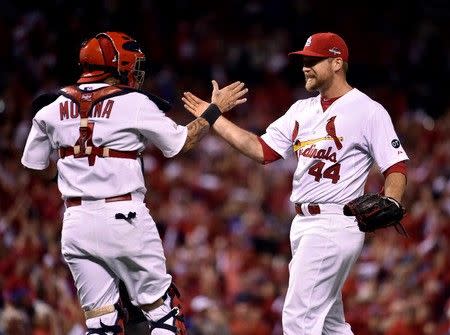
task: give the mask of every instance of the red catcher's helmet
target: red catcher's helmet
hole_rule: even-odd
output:
[[[80,78],[77,83],[89,83],[102,81],[108,77],[113,76],[118,78],[122,84],[139,89],[143,82],[145,75],[145,55],[141,50],[136,40],[125,34],[120,32],[103,32],[98,34],[94,37],[84,42],[81,47],[79,57],[82,73]]]

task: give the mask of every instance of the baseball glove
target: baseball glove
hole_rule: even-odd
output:
[[[384,196],[377,194],[369,193],[361,196],[347,203],[344,207],[343,211],[345,216],[355,216],[358,224],[359,229],[363,232],[373,232],[379,229],[394,226],[398,233],[407,236],[406,230],[400,221],[405,215],[405,209],[400,203],[391,197]]]

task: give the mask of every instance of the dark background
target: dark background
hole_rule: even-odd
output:
[[[80,42],[102,31],[122,31],[139,40],[147,56],[147,78],[144,88],[170,101],[175,107],[167,114],[183,125],[193,119],[181,104],[182,91],[189,90],[208,100],[213,78],[223,85],[235,80],[244,81],[249,89],[248,102],[229,113],[229,117],[245,128],[260,133],[298,99],[309,95],[305,90],[300,60],[286,56],[291,51],[302,49],[308,36],[316,32],[333,31],[345,38],[350,50],[348,81],[384,105],[391,115],[400,138],[410,158],[407,189],[404,201],[409,213],[403,221],[411,236],[407,240],[389,229],[368,237],[363,251],[344,288],[346,316],[356,334],[382,335],[411,334],[448,334],[450,307],[449,299],[450,127],[449,99],[450,45],[450,4],[443,0],[413,1],[381,1],[352,4],[340,1],[136,1],[41,1],[33,5],[26,1],[3,1],[0,12],[0,198],[0,334],[83,334],[83,321],[70,275],[60,256],[59,236],[63,206],[56,184],[43,182],[29,175],[19,162],[31,121],[30,102],[38,95],[75,82],[79,76],[78,55]],[[261,167],[235,151],[211,133],[194,151],[168,161],[150,146],[146,154],[146,180],[149,186],[148,204],[163,238],[169,268],[182,292],[191,334],[280,334],[280,312],[288,280],[287,267],[290,257],[288,231],[294,211],[289,199],[291,176],[296,161],[288,160]],[[375,168],[366,185],[368,191],[378,191],[384,181]]]

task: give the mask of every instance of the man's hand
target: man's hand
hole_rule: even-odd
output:
[[[211,103],[216,104],[222,113],[226,112],[230,110],[236,106],[246,102],[248,100],[245,98],[239,99],[248,92],[248,88],[244,88],[245,84],[239,81],[237,81],[221,89],[219,89],[218,83],[214,80],[212,80],[213,90],[211,98]]]
[[[184,103],[184,107],[196,117],[200,117],[203,112],[207,109],[210,104],[194,95],[190,92],[184,92],[184,98],[183,96],[182,100]]]
[[[238,105],[245,103],[247,99],[241,97],[248,92],[248,88],[244,88],[245,84],[241,82],[237,81],[220,89],[219,88],[217,83],[214,79],[212,82],[213,88],[211,100],[211,103],[215,103],[222,113],[226,112]],[[209,105],[209,103],[199,98],[190,92],[185,92],[182,100],[184,103],[184,107],[195,116],[198,117],[204,112]]]

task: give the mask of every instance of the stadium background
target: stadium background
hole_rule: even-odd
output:
[[[300,64],[286,56],[289,51],[300,49],[310,34],[319,31],[333,31],[342,35],[349,44],[350,54],[349,82],[379,101],[388,109],[410,158],[408,184],[404,202],[409,212],[404,221],[411,238],[404,239],[392,229],[368,236],[363,251],[344,288],[346,315],[357,335],[449,334],[450,316],[450,251],[450,106],[449,102],[450,48],[450,6],[446,0],[381,1],[349,5],[344,2],[299,0],[203,1],[41,1],[33,7],[22,5],[29,2],[2,0],[0,15],[0,308],[0,334],[67,335],[84,334],[83,321],[70,275],[60,256],[60,221],[63,208],[56,184],[43,182],[29,175],[19,162],[31,119],[30,104],[35,95],[75,82],[78,74],[77,57],[81,40],[103,30],[122,30],[140,41],[149,61],[145,89],[168,99],[175,107],[167,114],[183,125],[193,119],[181,104],[182,91],[189,90],[207,99],[212,77],[223,84],[236,80],[245,81],[250,90],[247,103],[230,112],[229,117],[245,128],[260,133],[297,99],[306,96]],[[147,201],[163,238],[169,268],[182,292],[191,334],[281,335],[280,312],[288,281],[287,265],[290,255],[288,231],[294,211],[288,200],[294,161],[286,160],[263,167],[242,156],[211,133],[194,151],[168,161],[151,147],[145,153],[145,168],[149,191]],[[367,184],[367,191],[379,191],[383,177],[374,169]]]

